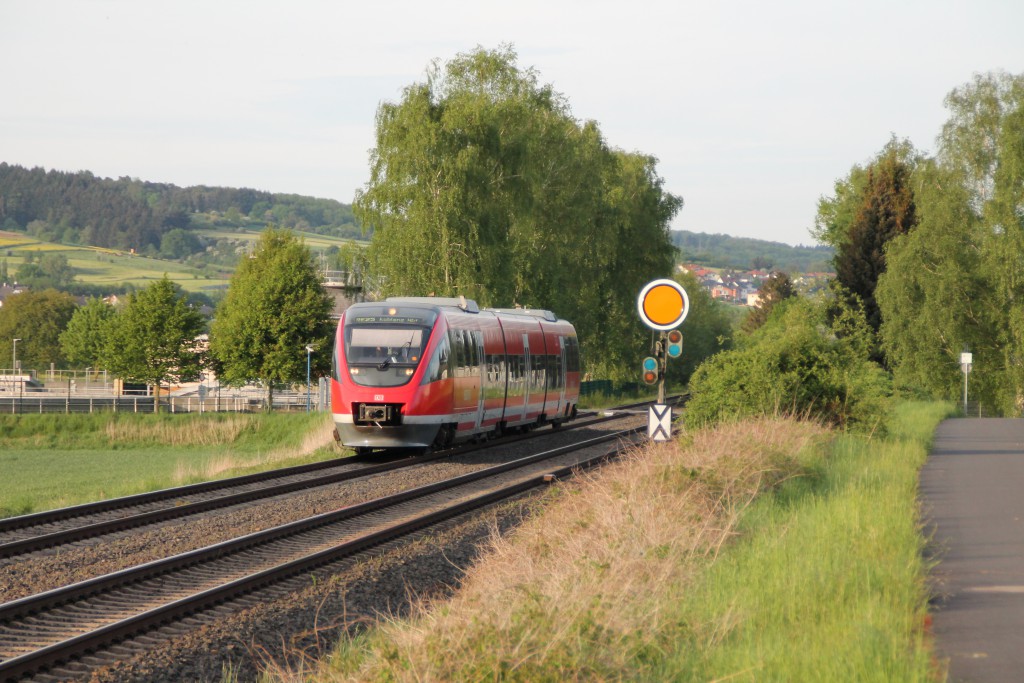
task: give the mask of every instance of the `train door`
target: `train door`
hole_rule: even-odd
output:
[[[475,330],[471,332],[472,342],[475,348],[476,367],[477,377],[477,413],[474,428],[479,430],[484,422],[485,410],[485,388],[487,380],[486,374],[487,370],[486,356],[484,350],[484,343],[483,332]]]
[[[526,420],[526,414],[529,409],[529,390],[527,386],[526,369],[526,351],[529,347],[529,338],[524,334],[522,337],[522,353],[515,353],[515,397],[508,402],[515,408],[516,422],[522,422]]]
[[[559,366],[560,388],[558,411],[559,416],[563,414],[563,408],[566,407],[567,381],[567,349],[566,338],[560,335],[558,338],[560,350],[559,353],[560,361]]]
[[[459,431],[464,433],[474,431],[479,425],[479,417],[480,387],[481,383],[478,345],[471,330],[460,328],[450,328],[450,334],[455,378],[453,404]]]
[[[564,361],[562,337],[551,330],[542,325],[547,353],[545,357],[546,363],[546,374],[545,383],[546,391],[544,412],[547,418],[556,421],[561,415],[564,398]]]
[[[525,420],[535,414],[533,403],[535,388],[533,368],[533,360],[531,355],[529,335],[525,333],[522,335],[523,342],[525,397],[525,406],[523,416]]]
[[[500,419],[507,426],[516,426],[524,422],[526,407],[525,349],[526,335],[521,333],[522,327],[518,321],[499,317],[501,336],[500,342],[501,346],[500,352],[504,369],[502,374],[504,387],[503,413]]]

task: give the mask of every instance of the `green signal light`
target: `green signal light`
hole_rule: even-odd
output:
[[[657,360],[653,357],[646,357],[642,363],[643,369],[648,372],[656,371],[657,367]]]

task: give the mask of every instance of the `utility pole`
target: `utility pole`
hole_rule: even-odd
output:
[[[311,354],[314,350],[312,345],[306,345],[307,357],[307,391],[306,412],[310,413],[310,395],[311,373]]]

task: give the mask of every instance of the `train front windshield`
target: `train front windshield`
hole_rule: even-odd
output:
[[[385,387],[402,385],[410,381],[422,358],[423,348],[429,338],[430,328],[416,325],[396,325],[383,322],[360,322],[345,325],[345,355],[351,379],[357,384],[374,387]]]

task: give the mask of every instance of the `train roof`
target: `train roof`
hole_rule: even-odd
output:
[[[455,307],[470,313],[479,313],[480,310],[475,300],[469,300],[463,297],[389,297],[385,301],[389,303],[421,304],[423,305]]]
[[[560,319],[552,311],[543,309],[509,308],[486,308],[483,310],[506,315],[521,315],[539,318],[543,319],[549,322],[556,322]]]
[[[495,308],[489,307],[480,309],[476,301],[462,297],[388,297],[385,301],[386,303],[407,304],[414,304],[445,307],[453,307],[469,313],[479,313],[483,311],[497,314],[526,316],[543,319],[548,322],[558,322],[559,318],[554,312],[545,309],[525,308]]]

